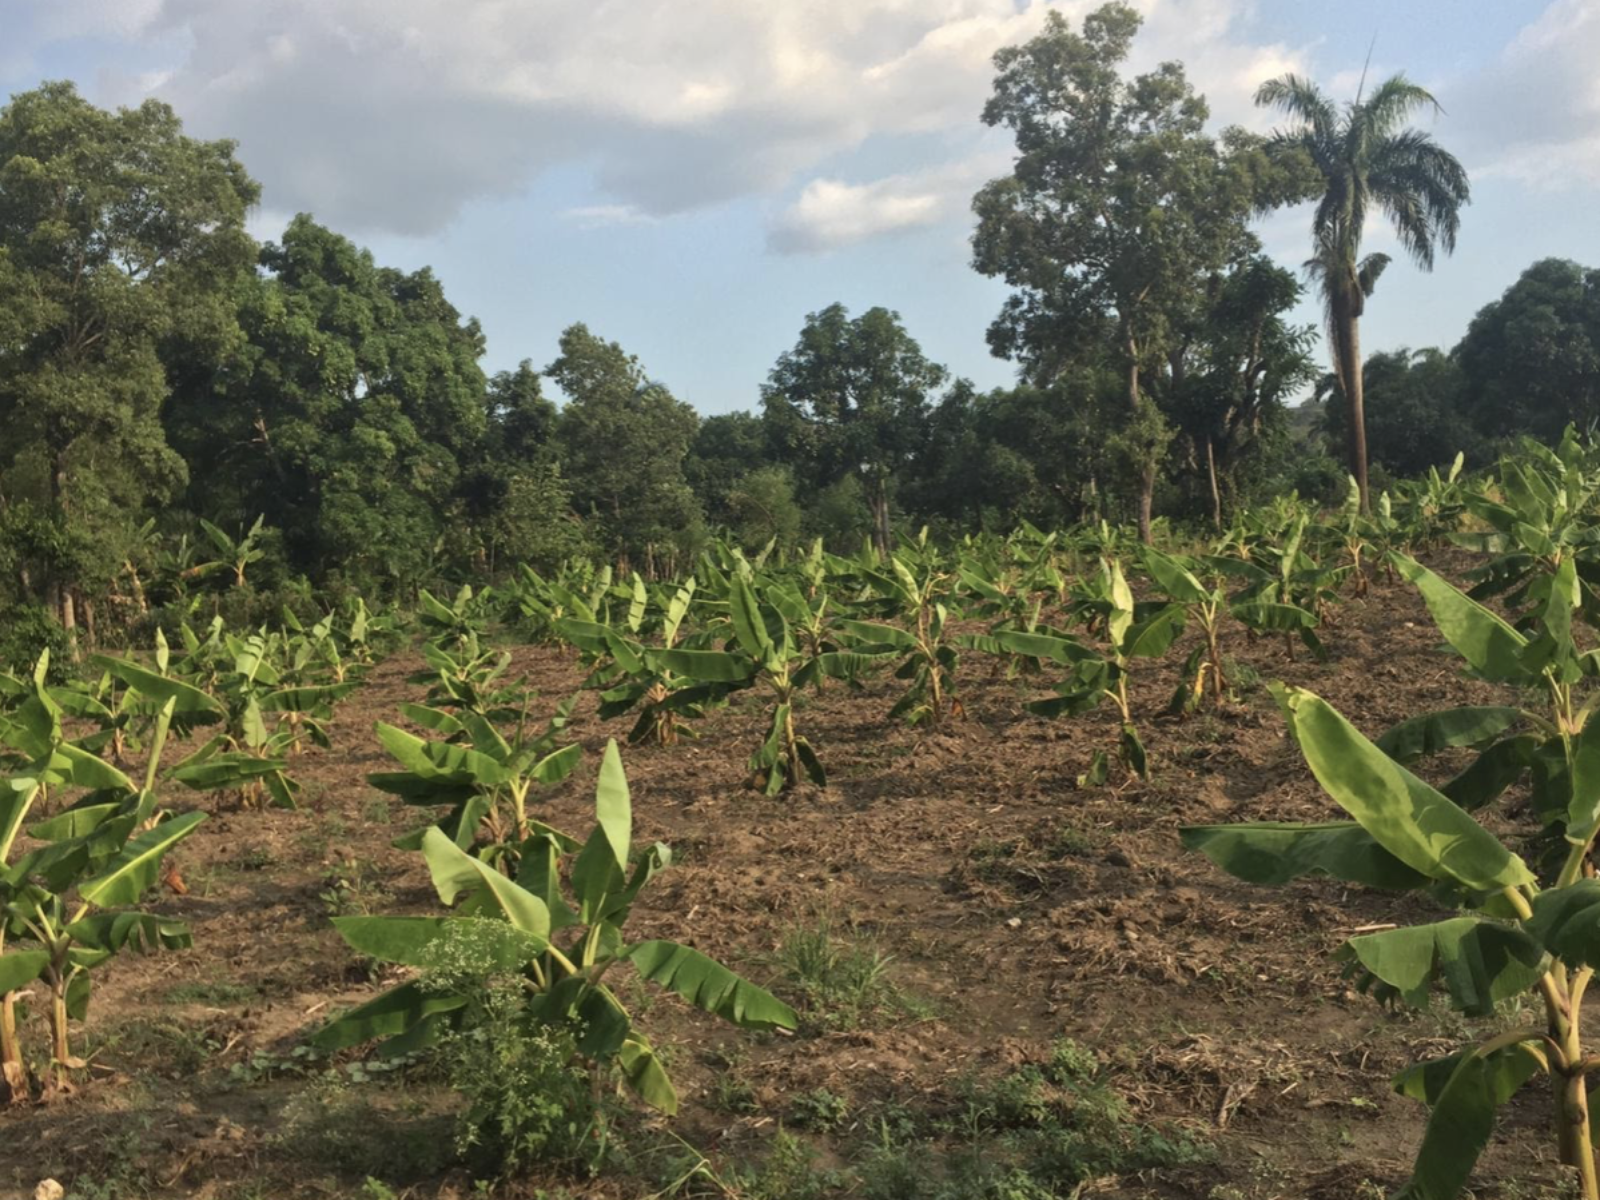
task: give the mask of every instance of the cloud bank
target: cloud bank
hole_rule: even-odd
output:
[[[1004,141],[977,124],[997,48],[1032,36],[1052,6],[1076,22],[1094,0],[453,0],[10,0],[33,50],[81,38],[124,40],[141,66],[100,81],[105,99],[127,102],[152,93],[172,102],[198,135],[236,138],[273,211],[309,210],[351,232],[428,236],[451,224],[471,202],[519,195],[548,168],[577,167],[592,181],[596,200],[566,214],[580,226],[647,222],[749,196],[770,204],[769,247],[783,253],[814,253],[933,225],[960,215],[981,179],[1005,169]],[[1474,166],[1523,178],[1600,178],[1600,16],[1592,0],[1555,0],[1490,67],[1449,82],[1449,144],[1469,147]],[[1251,35],[1252,0],[1140,0],[1146,19],[1133,67],[1180,58],[1221,123],[1266,124],[1249,100],[1260,80],[1290,70],[1315,72],[1314,48],[1262,42]],[[879,149],[914,140],[945,147],[946,160],[912,170]]]

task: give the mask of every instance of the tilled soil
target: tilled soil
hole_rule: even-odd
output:
[[[1324,664],[1232,627],[1226,640],[1237,698],[1224,709],[1180,719],[1163,715],[1188,639],[1133,680],[1154,779],[1079,788],[1095,750],[1116,748],[1112,710],[1054,723],[1024,713],[1021,701],[1044,693],[1050,676],[1010,678],[978,654],[962,661],[962,717],[933,732],[887,721],[898,683],[888,678],[811,695],[797,719],[830,771],[830,784],[769,800],[748,789],[744,762],[763,732],[759,696],[741,696],[703,722],[701,739],[670,747],[625,747],[638,843],[668,842],[677,860],[635,910],[629,933],[685,940],[795,1000],[774,956],[786,933],[828,915],[890,955],[889,976],[911,1003],[847,1029],[808,1027],[797,1037],[747,1037],[662,998],[641,1019],[669,1058],[685,1107],[670,1129],[720,1170],[759,1161],[800,1095],[827,1089],[852,1113],[827,1134],[800,1133],[823,1165],[842,1163],[873,1137],[868,1116],[888,1105],[934,1111],[954,1105],[963,1080],[993,1075],[1069,1037],[1095,1050],[1138,1117],[1209,1146],[1206,1162],[1093,1182],[1081,1194],[1133,1197],[1376,1197],[1405,1178],[1425,1113],[1388,1089],[1390,1075],[1416,1058],[1453,1051],[1466,1024],[1445,1012],[1387,1012],[1344,980],[1332,953],[1355,928],[1417,917],[1420,902],[1317,882],[1260,890],[1231,879],[1179,845],[1180,824],[1337,817],[1290,742],[1265,683],[1274,679],[1316,690],[1371,735],[1411,715],[1447,706],[1505,700],[1505,690],[1464,679],[1412,591],[1383,582],[1338,608]],[[0,1115],[0,1196],[28,1196],[49,1176],[83,1196],[356,1196],[367,1173],[386,1177],[399,1196],[472,1195],[467,1175],[431,1166],[450,1135],[450,1099],[436,1079],[376,1078],[333,1090],[293,1049],[335,1009],[364,1001],[401,975],[372,972],[330,928],[334,912],[426,912],[438,909],[419,856],[389,846],[422,819],[364,782],[389,764],[371,729],[423,691],[406,680],[421,660],[409,649],[384,662],[336,714],[332,751],[309,750],[293,769],[305,785],[303,811],[245,810],[220,795],[202,803],[213,815],[175,854],[188,894],[165,891],[148,907],[191,923],[192,950],[118,959],[99,971],[86,1035],[91,1067],[76,1094]],[[1528,1196],[1554,1176],[1539,1087],[1515,1101],[1477,1175],[1478,1195]],[[573,727],[587,754],[575,776],[542,796],[541,818],[572,832],[587,831],[598,752],[629,723],[600,723],[586,694]],[[515,662],[548,711],[577,688],[584,671],[570,650],[517,646]],[[576,1195],[645,1196],[660,1188],[630,1176],[564,1184]],[[500,1195],[533,1195],[564,1182],[557,1177],[508,1185]],[[640,1137],[667,1138],[662,1122],[641,1118]],[[1444,779],[1460,762],[1442,758],[1424,772]],[[327,1132],[341,1112],[361,1134]]]

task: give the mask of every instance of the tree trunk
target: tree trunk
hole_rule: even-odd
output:
[[[885,558],[889,556],[891,549],[891,536],[889,506],[886,483],[882,476],[878,475],[873,479],[869,501],[873,523],[873,540],[878,553]]]
[[[1363,372],[1359,338],[1359,315],[1347,300],[1339,306],[1336,315],[1336,353],[1338,357],[1338,373],[1347,403],[1349,469],[1358,486],[1360,511],[1364,516],[1370,513],[1366,435],[1364,420]]]
[[[1222,527],[1222,511],[1215,452],[1214,439],[1208,434],[1205,438],[1205,453],[1212,509],[1213,527],[1220,531]]]
[[[1142,543],[1148,545],[1152,543],[1152,523],[1153,492],[1157,472],[1154,462],[1139,464],[1139,490],[1137,514],[1139,536]],[[1129,357],[1127,373],[1127,398],[1130,418],[1138,418],[1142,401],[1140,393],[1140,374],[1137,356],[1137,346],[1130,335],[1126,346]]]
[[[80,659],[77,634],[76,605],[74,592],[70,586],[64,586],[60,588],[59,621],[66,634],[70,661],[77,663]]]

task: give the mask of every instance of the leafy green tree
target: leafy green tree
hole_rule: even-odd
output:
[[[1424,475],[1429,467],[1447,466],[1463,450],[1472,458],[1481,457],[1482,443],[1460,410],[1464,381],[1460,365],[1434,347],[1413,352],[1405,349],[1371,355],[1364,364],[1364,394],[1372,401],[1367,410],[1367,444],[1371,461],[1380,464],[1398,478]],[[1334,402],[1326,407],[1326,426],[1336,444],[1348,444],[1348,407]],[[1326,382],[1337,394],[1337,377],[1331,375]]]
[[[1080,369],[1058,375],[1047,388],[1025,383],[980,394],[962,386],[952,387],[931,415],[929,437],[907,487],[908,502],[919,517],[947,521],[957,530],[985,529],[1000,533],[1010,533],[1020,517],[1042,527],[1058,527],[1098,515],[1103,490],[1116,476],[1121,463],[1103,436],[1121,399],[1120,382],[1112,371]]]
[[[475,320],[462,321],[429,269],[408,273],[378,266],[369,253],[302,214],[294,219],[279,242],[261,250],[262,273],[248,280],[239,298],[239,317],[249,340],[216,377],[201,380],[171,407],[167,428],[188,458],[213,467],[191,489],[195,507],[231,522],[265,513],[267,524],[281,528],[292,561],[300,569],[320,576],[335,568],[358,579],[414,580],[432,566],[437,537],[458,508],[463,464],[481,459],[489,428],[485,379],[478,363],[484,340]]]
[[[773,442],[784,449],[786,460],[805,465],[816,488],[831,485],[849,475],[859,478],[872,518],[872,534],[879,551],[887,554],[891,544],[890,507],[893,478],[912,460],[924,439],[931,396],[949,378],[945,368],[927,359],[895,313],[878,306],[851,320],[846,307],[837,303],[808,316],[795,348],[781,355],[762,390],[765,418]]]
[[[732,524],[735,520],[728,498],[736,486],[750,472],[776,464],[769,444],[767,428],[760,416],[745,411],[702,417],[684,464],[685,477],[699,499],[708,518],[715,525]]]
[[[602,549],[624,565],[636,563],[652,576],[670,568],[675,556],[692,551],[703,523],[699,504],[684,475],[684,464],[699,421],[691,406],[676,399],[664,385],[649,379],[639,361],[614,342],[606,342],[578,323],[561,334],[559,355],[545,373],[569,398],[557,423],[556,441],[577,512],[593,520]]]
[[[774,540],[778,546],[792,548],[799,540],[804,516],[796,500],[793,473],[787,466],[776,465],[757,468],[744,474],[728,491],[727,502],[735,535],[744,546],[757,549]]]
[[[1466,169],[1427,134],[1404,126],[1419,109],[1440,109],[1432,94],[1398,74],[1381,83],[1368,98],[1361,95],[1342,109],[1312,82],[1291,74],[1264,83],[1257,92],[1256,104],[1277,109],[1293,120],[1291,126],[1274,134],[1266,144],[1270,157],[1309,160],[1323,181],[1312,224],[1313,253],[1306,265],[1321,290],[1334,363],[1348,409],[1350,471],[1359,484],[1361,512],[1369,512],[1366,430],[1359,323],[1379,277],[1390,261],[1385,254],[1360,255],[1367,215],[1375,208],[1387,217],[1407,254],[1424,270],[1431,270],[1437,250],[1454,251],[1461,209],[1471,199]]]
[[[1260,255],[1251,255],[1233,266],[1226,275],[1216,276],[1204,294],[1197,321],[1182,348],[1181,367],[1173,367],[1168,407],[1176,424],[1187,434],[1194,450],[1196,473],[1204,478],[1212,523],[1221,527],[1225,498],[1239,495],[1238,472],[1244,457],[1261,450],[1282,420],[1286,401],[1315,377],[1309,351],[1312,330],[1290,325],[1284,317],[1298,300],[1302,289],[1290,273]]]
[[[541,378],[526,359],[513,371],[500,371],[489,381],[486,396],[487,428],[482,450],[471,465],[464,465],[461,492],[465,513],[473,528],[481,566],[492,574],[514,564],[525,564],[541,571],[554,571],[564,559],[590,552],[586,530],[572,510],[570,491],[564,478],[554,440],[559,411],[555,403],[543,394]]]
[[[1464,388],[1463,405],[1480,432],[1493,439],[1526,433],[1554,445],[1569,422],[1581,428],[1600,419],[1600,271],[1567,260],[1545,259],[1531,265],[1504,294],[1478,312],[1452,355],[1460,366]]]
[[[993,92],[983,111],[984,124],[1009,128],[1015,137],[1017,157],[1011,174],[988,183],[973,200],[979,223],[974,238],[974,268],[1002,280],[1015,289],[988,332],[993,352],[1020,362],[1028,379],[1045,385],[1065,367],[1110,351],[1124,378],[1124,426],[1119,439],[1137,478],[1137,515],[1141,536],[1149,540],[1153,493],[1170,432],[1147,392],[1144,373],[1163,368],[1177,342],[1173,315],[1189,303],[1200,279],[1224,266],[1246,240],[1245,219],[1261,195],[1261,168],[1245,139],[1233,138],[1226,153],[1203,132],[1209,109],[1175,62],[1127,80],[1121,73],[1142,18],[1127,4],[1111,3],[1089,13],[1076,33],[1058,11],[1048,13],[1044,30],[1030,42],[998,51]]]
[[[514,371],[501,371],[490,380],[487,388],[488,420],[493,456],[507,461],[526,462],[535,459],[553,444],[559,413],[557,405],[543,393],[540,377],[529,360],[523,359]]]
[[[174,111],[157,101],[110,113],[85,101],[69,83],[51,83],[15,96],[0,114],[0,382],[0,506],[24,503],[57,528],[52,555],[32,557],[43,569],[26,579],[70,630],[76,623],[75,591],[92,581],[107,582],[122,560],[118,546],[130,537],[146,506],[170,500],[186,482],[186,464],[168,443],[159,417],[170,387],[166,355],[180,345],[190,357],[213,363],[239,338],[230,289],[251,264],[255,247],[243,224],[259,190],[234,157],[233,143],[187,138]]]

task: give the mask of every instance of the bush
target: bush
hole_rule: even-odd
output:
[[[571,1033],[546,1025],[531,1028],[524,1020],[524,995],[515,981],[495,980],[487,984],[481,1019],[445,1041],[442,1052],[450,1084],[467,1102],[457,1122],[457,1151],[477,1172],[513,1175],[539,1165],[597,1170],[605,1151],[602,1125],[588,1075],[578,1063]]]
[[[51,658],[51,678],[59,682],[69,660],[71,644],[67,632],[45,607],[29,604],[13,606],[0,626],[0,669],[15,673],[24,673],[30,670],[42,651],[49,650]]]

